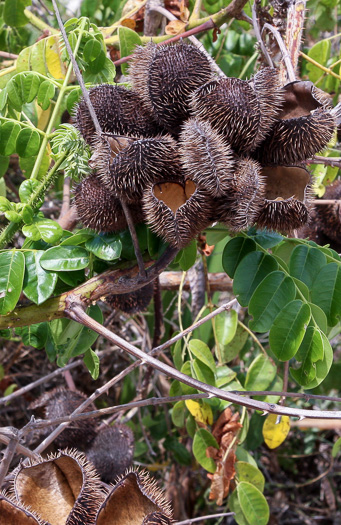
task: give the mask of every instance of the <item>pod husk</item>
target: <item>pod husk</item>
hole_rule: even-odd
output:
[[[189,119],[183,126],[179,139],[180,161],[185,180],[193,180],[197,187],[204,190],[213,197],[218,197],[230,190],[233,176],[234,161],[232,149],[221,134],[214,130],[208,122],[200,121],[193,119]]]
[[[146,221],[150,228],[154,233],[162,238],[172,246],[180,249],[186,246],[195,236],[212,222],[211,220],[213,203],[212,198],[204,191],[196,187],[193,181],[187,180],[185,184],[180,182],[174,183],[166,180],[151,185],[146,189],[142,204]]]
[[[323,199],[331,200],[334,199],[340,202],[333,204],[316,206],[314,211],[321,230],[329,239],[340,246],[341,244],[341,181],[340,179],[327,186]]]
[[[213,78],[212,66],[206,57],[197,47],[181,42],[174,45],[157,46],[151,42],[144,47],[138,46],[130,63],[129,76],[133,89],[139,93],[147,109],[152,112],[157,122],[171,132],[177,134],[181,123],[189,117],[189,97],[191,93],[204,83]]]
[[[78,217],[85,227],[90,228],[98,232],[116,232],[121,231],[127,228],[127,224],[120,200],[111,193],[97,176],[91,175],[78,184],[74,192],[74,203],[77,210]],[[129,206],[134,224],[137,224],[143,221],[143,216],[141,207],[138,204]]]
[[[118,294],[120,295],[112,294],[106,296],[106,302],[114,309],[120,310],[125,313],[129,314],[133,314],[144,311],[147,309],[153,297],[154,287],[153,282],[136,291],[125,294]]]
[[[0,525],[45,525],[46,522],[44,522],[33,512],[32,512],[17,502],[13,498],[0,493]]]

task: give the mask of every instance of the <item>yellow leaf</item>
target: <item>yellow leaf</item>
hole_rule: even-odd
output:
[[[47,110],[43,110],[38,104],[36,104],[36,108],[38,119],[37,128],[43,130],[46,128],[49,121],[50,116],[51,112],[51,105],[49,106]]]
[[[64,64],[61,60],[60,56],[60,52],[59,41],[57,36],[51,36],[46,39],[45,50],[45,61],[46,67],[51,76],[56,79],[64,79],[65,77],[66,69]]]
[[[185,30],[187,23],[183,22],[179,20],[173,20],[167,25],[165,29],[165,33],[168,35],[176,35],[181,33]]]
[[[285,440],[290,430],[290,420],[288,416],[279,416],[275,414],[269,414],[266,419],[263,426],[263,435],[265,442],[270,449],[276,448],[282,444]],[[276,424],[277,420],[280,421]]]
[[[199,402],[192,400],[186,400],[185,402],[186,406],[191,414],[195,419],[198,422],[206,424],[212,425],[213,421],[213,414],[210,406],[206,404],[202,404],[202,406]]]
[[[134,30],[136,26],[136,23],[134,19],[131,19],[127,18],[121,21],[121,26],[127,27],[128,28]]]

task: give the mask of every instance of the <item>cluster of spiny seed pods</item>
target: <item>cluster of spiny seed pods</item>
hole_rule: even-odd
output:
[[[217,221],[225,223],[230,230],[239,231],[254,225],[289,232],[304,225],[309,219],[309,192],[311,178],[304,161],[324,148],[332,138],[336,125],[335,111],[329,106],[326,95],[314,87],[311,82],[299,81],[281,87],[276,69],[263,68],[249,81],[232,78],[218,78],[213,71],[209,59],[197,48],[184,43],[168,46],[157,46],[151,43],[144,47],[137,47],[130,65],[131,91],[120,86],[101,85],[90,90],[90,97],[102,129],[102,134],[98,136],[84,100],[77,106],[76,125],[93,152],[91,162],[94,172],[75,189],[75,202],[80,220],[86,226],[102,232],[114,232],[126,228],[126,223],[120,200],[126,202],[136,223],[144,221],[158,235],[171,245],[181,249],[202,230]]]

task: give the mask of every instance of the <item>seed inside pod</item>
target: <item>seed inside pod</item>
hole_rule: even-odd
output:
[[[181,123],[189,116],[189,95],[202,84],[213,78],[213,74],[210,62],[204,54],[197,48],[189,44],[181,43],[159,46],[151,43],[144,47],[137,47],[130,64],[130,79],[133,89],[140,94],[146,107],[152,112],[158,122],[171,132],[177,134]]]
[[[199,232],[210,224],[211,220],[213,202],[209,195],[204,191],[198,188],[193,181],[187,179],[186,184],[163,181],[148,187],[145,192],[142,203],[146,221],[150,226],[151,230],[171,245],[180,249],[187,245]]]
[[[143,311],[147,309],[150,302],[152,300],[154,288],[153,283],[147,285],[136,291],[125,294],[121,294],[117,295],[113,294],[106,296],[105,300],[113,309],[117,309],[122,311],[128,314],[132,314]]]
[[[255,153],[255,157],[259,159],[263,164],[282,164],[291,165],[304,160],[324,149],[332,138],[336,125],[336,120],[326,105],[326,100],[320,92],[316,90],[311,82],[305,81],[298,81],[288,84],[283,88],[284,96],[284,102],[283,107],[272,129],[271,135],[261,144]]]
[[[288,166],[279,166],[275,167],[262,167],[262,175],[265,179],[265,198],[263,207],[256,220],[259,227],[264,227],[285,232],[289,232],[304,225],[309,219],[310,174],[306,169],[298,166],[286,167]]]
[[[155,121],[150,111],[145,108],[139,95],[132,90],[129,90],[123,87],[104,84],[92,88],[89,92],[90,99],[92,103],[100,125],[103,132],[109,134],[134,137],[154,137],[162,131]],[[76,111],[75,125],[78,128],[86,142],[91,145],[95,137],[96,131],[85,100],[81,99]]]
[[[126,229],[127,225],[124,213],[118,198],[111,194],[99,178],[94,175],[91,175],[78,184],[75,190],[74,202],[77,210],[78,217],[85,227],[90,228],[99,232],[117,232]],[[142,208],[138,205],[130,205],[129,207],[135,224],[143,221]]]
[[[211,81],[197,89],[191,96],[191,106],[194,116],[200,119],[209,121],[216,130],[224,134],[228,141],[236,152],[243,155],[255,149],[269,132],[282,103],[282,98],[277,71],[270,68],[266,68],[256,74],[252,81],[247,81],[236,78],[225,78]]]
[[[230,190],[234,164],[232,149],[222,136],[207,122],[189,119],[183,126],[179,142],[180,158],[185,179],[191,180],[199,187],[207,191],[208,194],[216,197]]]
[[[265,178],[261,175],[262,170],[261,165],[252,159],[248,158],[236,160],[237,168],[233,177],[230,190],[223,196],[218,199],[214,211],[214,219],[227,224],[228,228],[234,231],[240,231],[248,228],[253,225],[263,206],[265,194]]]

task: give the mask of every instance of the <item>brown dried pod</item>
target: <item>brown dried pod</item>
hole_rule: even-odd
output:
[[[182,176],[180,172],[177,146],[175,141],[169,136],[164,137],[136,140],[117,154],[110,166],[110,174],[104,174],[99,173],[104,183],[111,192],[129,202],[139,202],[144,194],[145,189],[148,184],[154,183],[161,178],[166,178],[169,180],[181,180]]]
[[[53,420],[55,418],[64,417],[70,414],[88,398],[83,393],[77,390],[72,391],[63,387],[58,387],[54,389],[46,392],[30,405],[30,409],[35,411],[40,410],[45,418]],[[83,421],[74,421],[57,436],[54,441],[57,447],[63,448],[70,447],[76,447],[80,449],[86,448],[95,437],[97,424],[91,418]],[[88,407],[90,411],[97,409],[92,402]],[[50,432],[57,427],[48,427]]]
[[[132,90],[129,90],[121,86],[115,86],[107,84],[103,84],[95,87],[88,92],[103,133],[125,136],[136,137],[152,137],[158,135],[161,130],[153,118],[152,114],[145,108],[139,95]],[[78,105],[76,112],[75,125],[82,135],[85,141],[91,145],[94,139],[96,131],[86,103],[83,98]]]
[[[275,167],[263,167],[261,173],[265,180],[265,197],[262,209],[256,219],[258,226],[281,231],[282,232],[289,232],[302,226],[309,220],[310,179],[310,174],[306,169],[300,166],[277,166]]]
[[[118,423],[113,426],[109,426],[99,431],[95,439],[92,443],[90,448],[86,452],[86,456],[92,463],[103,481],[107,483],[113,482],[127,470],[132,465],[134,450],[134,436],[130,428],[123,424]]]
[[[340,179],[327,186],[323,199],[330,200],[334,199],[339,201],[333,204],[316,206],[315,211],[316,218],[323,233],[332,241],[340,246],[341,242],[341,179]]]
[[[163,494],[156,484],[155,480],[152,480],[146,471],[131,471],[124,476],[116,484],[113,489],[109,493],[98,511],[96,525],[141,525],[145,524],[152,525],[154,517],[154,523],[165,525],[172,523],[172,512],[169,504],[165,499]]]
[[[138,46],[130,63],[130,79],[133,89],[140,94],[146,107],[152,112],[158,122],[168,130],[177,134],[181,123],[189,117],[189,97],[191,93],[204,83],[214,78],[210,61],[197,47],[181,42],[174,45],[157,46],[151,42],[144,47]]]
[[[125,313],[130,314],[141,312],[146,310],[153,297],[154,287],[153,282],[136,291],[125,294],[118,294],[120,295],[112,294],[108,295],[105,299],[108,304],[114,309],[118,309]]]
[[[243,155],[254,150],[264,139],[269,132],[281,107],[282,97],[278,75],[275,69],[265,68],[256,74],[251,81],[242,80],[237,78],[224,78],[213,80],[200,87],[192,94],[190,103],[194,116],[200,119],[209,121],[213,128],[224,134],[227,140],[236,152]]]
[[[233,176],[230,190],[222,197],[217,200],[214,212],[214,219],[227,225],[230,230],[237,231],[245,230],[253,225],[263,206],[265,194],[265,177],[261,175],[262,169],[261,165],[255,160],[249,158],[237,159],[236,162],[237,168]]]
[[[198,187],[207,191],[207,193],[213,197],[217,197],[230,190],[234,164],[233,153],[231,148],[222,135],[212,128],[208,122],[200,121],[194,119],[190,119],[183,125],[179,140],[180,160],[185,179],[191,179]]]
[[[119,199],[112,194],[108,190],[99,178],[95,175],[91,175],[78,184],[74,192],[74,203],[76,207],[79,220],[87,227],[99,232],[117,232],[126,229],[127,225],[124,213]],[[139,205],[130,205],[129,207],[135,224],[142,222],[143,218],[142,210]]]
[[[92,465],[87,462],[84,455],[74,451],[62,451],[56,455],[31,463],[27,466],[22,464],[16,469],[13,488],[15,499],[18,503],[29,508],[37,514],[44,523],[46,522],[50,525],[58,525],[62,524],[69,525],[95,525],[95,516],[98,509],[103,500],[99,478]]]
[[[151,185],[146,189],[142,204],[146,221],[149,225],[152,231],[162,238],[171,245],[180,249],[186,246],[200,231],[208,226],[211,222],[212,210],[213,202],[211,197],[204,191],[198,188],[193,181],[187,180],[185,184],[178,182],[169,182],[166,180]]]
[[[323,92],[315,88],[311,81],[297,81],[284,86],[284,103],[282,109],[277,118],[270,135],[259,147],[255,153],[255,157],[259,159],[262,164],[268,164],[291,165],[304,160],[323,150],[331,139],[336,126],[336,119],[326,104],[326,99]]]
[[[15,498],[0,493],[0,525],[43,525],[43,523],[35,513],[30,511],[24,506],[15,501]]]

